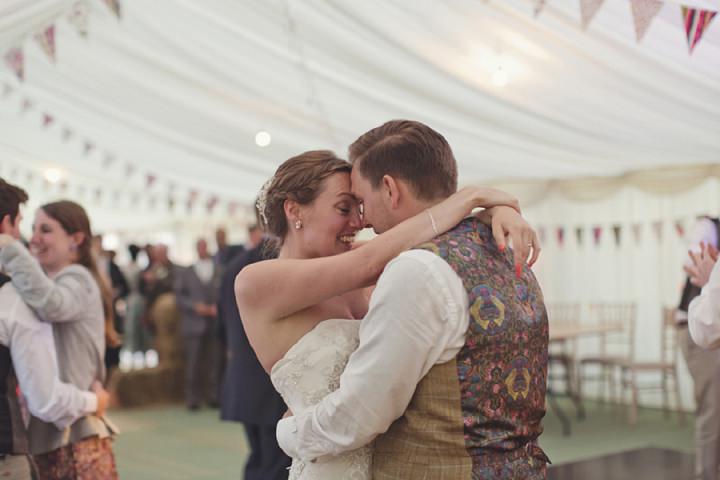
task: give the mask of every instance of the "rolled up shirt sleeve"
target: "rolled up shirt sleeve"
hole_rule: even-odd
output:
[[[54,423],[57,428],[62,430],[80,418],[97,410],[97,398],[94,393],[81,390],[70,384],[64,383],[60,381],[52,329],[52,325],[38,321],[32,312],[18,297],[7,320],[11,323],[8,345],[10,349],[13,365],[19,386],[25,397],[31,414],[43,421]]]
[[[340,387],[312,408],[280,421],[277,427],[277,438],[281,447],[289,456],[307,461],[323,461],[322,456],[335,455],[364,446],[389,428],[392,423],[403,414],[413,395],[418,383],[435,364],[451,360],[462,347],[467,326],[467,296],[460,279],[446,262],[430,252],[415,250],[401,255],[388,264],[374,291],[367,316],[361,322],[359,347],[351,356],[340,380]]]
[[[689,306],[688,317],[688,325],[691,336],[694,342],[704,348],[709,349],[720,348],[720,260],[714,266],[707,284],[703,288],[700,295],[693,299]]]

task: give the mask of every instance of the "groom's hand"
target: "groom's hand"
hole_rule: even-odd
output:
[[[487,212],[491,215],[491,225],[494,238],[500,250],[504,251],[507,245],[507,239],[509,238],[513,246],[514,261],[516,269],[516,275],[520,276],[523,264],[527,262],[530,267],[537,261],[541,249],[538,238],[536,233],[529,224],[514,208],[500,206],[494,207]]]

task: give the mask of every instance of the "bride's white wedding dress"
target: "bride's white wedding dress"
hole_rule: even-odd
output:
[[[358,332],[361,321],[353,320],[330,319],[319,323],[316,327],[301,338],[271,370],[271,380],[290,410],[294,412],[301,412],[314,405],[339,387],[340,377],[352,352],[358,347]],[[331,457],[325,457],[317,463],[305,462],[298,459],[293,459],[288,480],[369,480],[371,476],[372,448],[367,446],[362,448]]]

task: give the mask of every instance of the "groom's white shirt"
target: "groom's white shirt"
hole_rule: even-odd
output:
[[[360,346],[352,355],[340,379],[340,387],[312,408],[280,421],[277,426],[277,438],[280,446],[291,457],[311,461],[327,455],[334,455],[364,446],[389,428],[392,423],[404,413],[413,395],[417,385],[433,366],[454,359],[464,344],[469,321],[468,310],[468,297],[461,280],[448,263],[427,250],[412,250],[403,253],[388,264],[379,279],[371,299],[368,313],[362,321],[359,332]]]

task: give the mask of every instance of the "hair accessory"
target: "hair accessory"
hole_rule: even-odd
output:
[[[266,211],[267,201],[267,194],[270,187],[274,180],[275,176],[272,176],[264,183],[260,191],[255,205],[258,212],[264,225],[267,227],[268,223]]]

